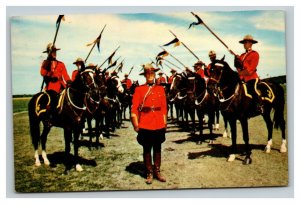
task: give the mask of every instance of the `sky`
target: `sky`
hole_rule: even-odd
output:
[[[225,54],[225,59],[233,68],[233,57],[228,51],[208,30],[204,25],[198,25],[188,30],[190,23],[197,21],[190,12],[174,12],[170,13],[128,13],[69,15],[65,15],[65,21],[61,22],[55,45],[62,50],[57,51],[57,59],[65,63],[70,77],[75,67],[72,63],[79,57],[85,59],[92,48],[85,45],[94,41],[106,24],[100,43],[100,53],[95,46],[86,64],[92,63],[100,65],[116,48],[120,46],[113,59],[120,57],[119,63],[124,60],[123,72],[118,73],[122,80],[125,73],[129,73],[130,67],[135,66],[129,77],[133,80],[139,80],[140,84],[145,82],[144,78],[138,74],[141,72],[141,65],[154,60],[157,54],[163,50],[159,47],[175,39],[170,30],[177,35],[178,39],[182,42],[205,63],[209,64],[208,51],[213,50],[217,52],[217,58],[222,58]],[[252,46],[260,55],[260,60],[257,68],[260,78],[284,75],[286,74],[285,15],[284,11],[256,10],[252,11],[241,11],[195,12],[213,32],[217,34],[235,53],[240,54],[244,52],[243,45],[238,42],[246,35],[251,34],[258,43]],[[39,92],[43,79],[40,74],[40,67],[42,62],[47,56],[44,52],[48,43],[53,41],[56,29],[55,25],[58,15],[30,15],[26,16],[15,16],[10,19],[11,35],[12,94],[33,94]],[[182,45],[175,47],[171,45],[164,48],[186,66],[191,67],[198,60]],[[184,67],[169,55],[165,59],[180,67],[178,68],[165,61],[162,71],[170,76],[170,66],[179,71]],[[107,63],[102,67],[107,67]]]

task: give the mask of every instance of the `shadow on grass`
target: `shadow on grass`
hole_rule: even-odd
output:
[[[47,155],[50,162],[50,167],[54,168],[58,165],[56,164],[64,164],[67,170],[69,170],[75,165],[74,156],[75,155],[69,154],[69,155],[67,159],[66,158],[65,152],[55,152],[55,153]],[[78,157],[78,160],[79,164],[96,167],[97,165],[96,161],[94,159],[90,160],[80,157]]]
[[[172,141],[177,144],[181,144],[187,142],[196,142],[194,143],[204,142],[210,140],[215,140],[217,138],[222,136],[222,134],[215,134],[213,133],[212,135],[208,134],[203,134],[202,136],[195,134],[197,135],[188,134],[185,136],[189,136],[189,137],[182,139]]]
[[[193,159],[209,157],[223,158],[227,158],[229,155],[231,151],[231,146],[227,146],[220,144],[211,144],[207,147],[211,147],[208,150],[199,152],[189,152],[188,155],[188,159]],[[238,145],[237,146],[237,154],[239,154],[241,156],[246,156],[246,153],[244,152],[245,148],[245,146],[244,144],[240,144]],[[262,150],[262,153],[265,147],[265,145],[257,144],[254,144],[250,145],[251,150]],[[235,159],[242,161],[241,159],[237,158]]]
[[[125,170],[132,174],[139,175],[144,178],[145,176],[145,170],[144,163],[139,161],[140,162],[133,162],[128,165]]]

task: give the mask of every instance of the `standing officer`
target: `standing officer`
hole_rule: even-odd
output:
[[[242,80],[246,83],[248,92],[251,93],[252,96],[256,104],[256,108],[259,113],[262,113],[262,102],[258,92],[256,90],[257,84],[259,81],[259,77],[257,73],[257,68],[259,60],[259,53],[256,51],[252,50],[252,45],[258,43],[258,41],[254,40],[252,36],[250,35],[246,35],[239,43],[243,44],[244,45],[245,53],[244,53],[240,56],[236,55],[234,64],[237,69],[239,75],[241,79]]]
[[[73,82],[76,78],[79,72],[84,70],[84,62],[82,58],[77,58],[75,62],[72,63],[75,64],[77,68],[77,69],[72,72],[72,80]]]
[[[140,74],[146,78],[146,84],[143,85],[136,88],[132,100],[131,121],[135,131],[138,133],[137,140],[139,144],[143,146],[143,156],[147,174],[145,182],[148,184],[151,184],[153,179],[153,172],[155,178],[162,182],[166,182],[166,179],[160,174],[161,158],[161,145],[165,140],[165,135],[167,123],[167,108],[165,91],[163,87],[155,85],[154,81],[155,79],[155,72],[159,70],[158,68],[154,68],[151,64],[145,64],[144,67],[144,72]],[[151,151],[153,148],[153,155],[154,167],[152,167],[152,162]]]
[[[126,85],[126,89],[129,90],[131,88],[132,84],[131,78],[130,80],[128,77],[129,75],[127,73],[123,76],[125,77],[121,82],[121,83]]]

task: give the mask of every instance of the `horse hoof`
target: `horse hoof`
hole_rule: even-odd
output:
[[[196,142],[197,145],[201,145],[202,143],[202,141],[200,141]]]
[[[235,159],[235,154],[230,154],[227,160],[227,162],[233,162]]]
[[[211,140],[209,141],[209,145],[211,145],[215,143],[213,142],[215,141]]]
[[[265,147],[265,153],[269,153],[268,154],[271,152],[271,148],[269,147]]]
[[[51,165],[50,164],[49,160],[44,160],[44,164],[47,166]]]
[[[287,152],[287,148],[285,146],[281,146],[280,151],[282,153],[286,153]]]
[[[83,169],[80,164],[76,164],[75,169],[76,167],[76,171],[80,172],[84,170]]]
[[[103,134],[100,134],[100,139],[103,140],[104,139]]]
[[[252,163],[252,159],[250,157],[246,157],[243,162],[244,165],[248,165]]]
[[[35,166],[37,167],[41,166],[41,164],[38,160],[38,162],[35,162]]]

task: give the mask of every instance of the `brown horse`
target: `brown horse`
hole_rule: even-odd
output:
[[[232,149],[228,161],[233,161],[237,152],[237,146],[236,141],[237,137],[236,128],[236,123],[238,119],[241,124],[243,135],[243,139],[245,143],[246,156],[242,164],[250,164],[252,161],[251,156],[251,151],[249,143],[248,124],[248,118],[257,116],[261,113],[256,112],[255,103],[252,98],[252,95],[248,93],[245,83],[242,82],[237,72],[233,71],[228,64],[223,60],[216,60],[212,65],[210,70],[211,78],[217,85],[217,91],[221,105],[220,105],[222,114],[226,116],[229,121],[231,129]],[[268,141],[265,149],[266,153],[270,152],[272,142],[273,122],[276,129],[280,126],[282,137],[282,142],[280,152],[287,152],[286,144],[285,131],[284,108],[285,99],[284,98],[284,89],[278,84],[265,81],[261,81],[258,85],[258,91],[263,102],[263,111],[262,115],[266,124],[268,131]],[[272,122],[270,114],[272,109],[275,109],[273,121]]]

